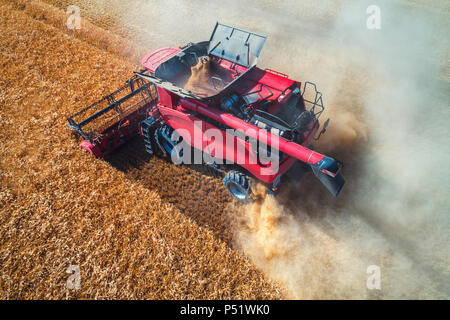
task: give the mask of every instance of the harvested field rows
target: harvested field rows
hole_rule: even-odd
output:
[[[98,160],[81,151],[66,125],[66,117],[119,87],[137,67],[134,63],[141,54],[121,38],[87,23],[78,33],[65,29],[66,14],[41,2],[0,0],[0,63],[2,68],[0,108],[0,299],[123,298],[173,299],[186,298],[281,298],[282,293],[279,287],[269,281],[242,255],[230,248],[231,238],[230,222],[224,210],[228,197],[222,189],[220,181],[211,177],[200,179],[201,174],[189,168],[172,166],[158,159],[149,160],[141,152],[139,138],[133,141],[107,162]],[[66,288],[66,269],[71,265],[79,265],[81,273],[81,289],[73,291]],[[135,158],[126,157],[131,148],[138,148]]]

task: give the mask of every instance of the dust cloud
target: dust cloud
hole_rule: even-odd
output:
[[[135,35],[136,41],[150,49],[207,40],[216,20],[269,36],[258,65],[289,74],[293,79],[314,81],[323,93],[326,111],[321,120],[332,118],[328,131],[315,146],[317,150],[345,162],[344,172],[347,182],[340,196],[334,200],[311,174],[295,186],[285,185],[278,198],[260,193],[256,202],[246,207],[230,205],[229,214],[237,217],[236,246],[270,277],[288,288],[290,298],[359,298],[363,299],[420,298],[449,298],[449,195],[450,187],[448,128],[449,75],[448,54],[449,8],[445,1],[357,1],[316,1],[312,4],[293,1],[266,1],[214,1],[202,2],[192,1],[136,2],[122,18],[123,22],[142,32]],[[366,8],[373,3],[381,8],[381,30],[366,29]],[[381,269],[381,290],[368,290],[366,268],[375,264]]]

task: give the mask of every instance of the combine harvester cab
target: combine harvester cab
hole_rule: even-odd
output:
[[[252,199],[251,186],[255,179],[265,184],[270,192],[276,192],[286,176],[294,176],[298,181],[305,172],[312,172],[333,195],[337,196],[345,182],[340,171],[343,163],[311,150],[312,140],[324,133],[328,124],[328,119],[320,132],[318,120],[324,109],[321,94],[311,82],[300,83],[279,72],[256,67],[258,57],[266,40],[264,36],[222,24],[217,22],[209,41],[189,44],[181,48],[162,48],[148,55],[141,61],[145,71],[136,72],[130,83],[137,83],[139,77],[143,81],[119,102],[123,103],[134,96],[144,96],[139,107],[131,112],[134,116],[120,117],[99,136],[88,134],[81,128],[117,106],[113,100],[111,105],[80,122],[73,121],[80,113],[69,118],[69,125],[86,139],[81,146],[100,158],[123,143],[131,135],[139,131],[143,136],[146,150],[151,154],[156,150],[177,164],[193,160],[186,156],[186,146],[209,159],[202,164],[209,166],[224,175],[224,184],[229,193],[238,200],[245,202]],[[124,122],[130,127],[126,130],[121,128]],[[211,138],[210,132],[217,133]]]

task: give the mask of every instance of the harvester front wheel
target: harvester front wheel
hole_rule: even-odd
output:
[[[171,161],[176,164],[181,164],[183,159],[183,150],[176,146],[182,141],[182,138],[178,136],[178,140],[174,140],[173,137],[174,129],[167,125],[163,125],[155,131],[155,138],[156,142],[164,156],[167,160]]]
[[[236,199],[241,202],[248,202],[252,200],[251,195],[250,181],[248,177],[244,174],[235,170],[231,170],[233,171],[228,172],[224,178],[223,182],[224,182],[225,187],[230,194],[232,196]]]

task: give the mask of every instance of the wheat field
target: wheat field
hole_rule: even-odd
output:
[[[83,20],[82,30],[68,30],[65,25],[67,16],[63,10],[40,1],[16,1],[0,0],[0,60],[2,72],[0,85],[0,299],[273,299],[283,297],[283,291],[279,285],[269,280],[244,256],[232,248],[229,218],[224,210],[225,204],[230,200],[222,189],[220,180],[209,177],[201,178],[201,174],[189,168],[177,167],[158,159],[146,159],[145,170],[139,170],[142,160],[132,166],[123,164],[134,160],[124,157],[102,162],[81,151],[66,124],[68,116],[116,89],[139,67],[136,63],[143,52],[119,36]],[[81,285],[80,290],[69,290],[66,286],[69,265],[76,265],[80,267]],[[210,197],[214,192],[217,196],[213,206]],[[128,148],[140,142],[135,140]]]

